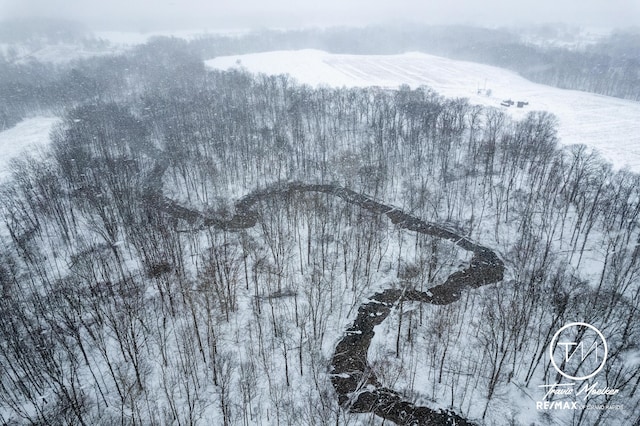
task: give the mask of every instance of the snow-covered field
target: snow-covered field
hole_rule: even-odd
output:
[[[279,51],[245,55],[220,57],[206,61],[207,66],[216,69],[243,67],[251,72],[271,74],[289,74],[300,82],[312,85],[396,87],[404,83],[412,87],[427,85],[446,97],[466,97],[473,103],[501,108],[517,118],[522,117],[531,110],[547,110],[559,118],[559,136],[563,145],[584,144],[594,148],[617,168],[628,167],[631,171],[640,172],[640,103],[585,92],[561,89],[534,83],[510,71],[500,68],[471,62],[459,61],[421,53],[407,53],[400,55],[354,55],[332,54],[315,50]],[[507,99],[530,102],[523,108],[501,106],[501,102]]]
[[[49,134],[53,126],[59,122],[59,118],[53,117],[40,116],[23,120],[15,126],[7,130],[0,132],[0,163],[0,182],[6,180],[9,175],[9,168],[10,160],[16,157],[27,151],[35,150],[42,146],[46,145],[50,142]]]

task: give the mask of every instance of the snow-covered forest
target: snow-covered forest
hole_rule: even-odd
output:
[[[48,114],[61,118],[50,133],[50,144],[10,162],[10,176],[0,184],[0,421],[4,425],[378,425],[387,420],[405,424],[548,425],[631,425],[640,423],[640,175],[614,168],[586,146],[559,147],[554,114],[533,110],[518,121],[494,107],[472,105],[465,99],[444,98],[429,88],[336,88],[303,86],[289,77],[206,69],[204,62],[222,51],[219,41],[158,38],[130,50],[57,64],[3,57],[0,61],[0,129],[10,129],[26,117]],[[553,368],[547,349],[556,330],[574,320],[593,324],[607,337],[608,361],[593,382],[620,391],[613,395],[586,395],[583,409],[549,412],[535,409],[545,393],[539,385],[569,381]],[[394,402],[443,414],[438,420],[398,418],[381,410],[383,388]],[[376,303],[384,307],[366,314],[385,315],[360,338],[359,309]],[[339,348],[354,334],[352,349],[365,363],[347,372]],[[637,100],[637,84],[592,90]],[[593,410],[587,404],[623,404],[621,410]],[[223,46],[226,53],[245,53],[236,46],[249,36]],[[464,282],[447,290],[442,284]]]

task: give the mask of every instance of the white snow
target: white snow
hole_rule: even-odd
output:
[[[238,29],[236,30],[220,30],[216,31],[206,30],[161,31],[145,32],[134,32],[102,31],[93,33],[93,38],[83,43],[78,42],[68,43],[63,42],[47,44],[43,42],[32,44],[26,43],[14,44],[0,43],[0,53],[7,55],[12,51],[11,61],[18,63],[28,63],[33,60],[57,64],[62,64],[77,60],[100,56],[120,54],[135,46],[144,44],[154,37],[174,37],[186,40],[192,40],[202,37],[214,35],[239,36],[248,33],[248,30]]]
[[[446,97],[466,97],[473,103],[501,108],[517,118],[523,117],[531,110],[546,110],[556,115],[559,120],[558,134],[563,145],[584,144],[595,149],[616,168],[628,167],[631,171],[640,172],[640,103],[636,102],[579,91],[565,90],[532,82],[506,69],[471,62],[461,61],[420,53],[407,53],[399,55],[353,55],[333,54],[316,50],[299,50],[295,51],[277,51],[244,55],[219,57],[206,61],[206,65],[214,69],[226,69],[242,67],[251,72],[270,74],[288,74],[300,82],[314,86],[320,85],[357,87],[374,86],[394,88],[404,83],[412,87],[427,85]],[[530,102],[523,108],[501,106],[501,101],[507,99]],[[487,97],[485,89],[491,90],[491,95]]]
[[[6,180],[10,174],[9,169],[10,160],[19,156],[26,151],[33,150],[46,145],[50,142],[49,134],[52,128],[60,119],[56,117],[39,116],[23,120],[15,126],[0,133],[0,182]]]

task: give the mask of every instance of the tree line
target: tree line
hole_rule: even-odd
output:
[[[12,53],[12,47],[0,53],[0,129],[12,127],[27,114],[36,111],[58,113],[72,104],[109,95],[116,98],[121,87],[127,86],[133,91],[141,84],[154,84],[149,75],[163,74],[171,78],[180,78],[179,68],[194,69],[196,62],[223,55],[243,54],[273,50],[315,48],[335,53],[366,54],[391,54],[416,51],[490,64],[513,70],[533,81],[562,88],[580,90],[634,100],[640,99],[638,76],[640,37],[633,29],[621,30],[581,48],[534,45],[528,42],[526,29],[492,29],[464,26],[428,26],[408,25],[401,28],[392,26],[378,27],[312,29],[284,31],[264,30],[238,36],[206,35],[187,41],[158,36],[127,52],[73,61],[56,65],[40,62],[35,59],[19,60]],[[10,43],[43,43],[72,42],[82,44],[107,46],[108,42],[96,38],[79,25],[71,22],[43,21],[15,22],[3,22],[0,39]],[[179,61],[167,61],[168,51],[172,56]],[[131,74],[143,76],[132,81]]]

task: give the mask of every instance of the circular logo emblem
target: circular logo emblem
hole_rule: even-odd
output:
[[[574,322],[565,325],[554,334],[549,347],[550,359],[553,366],[561,375],[569,379],[578,381],[588,379],[594,376],[604,367],[608,353],[608,347],[604,335],[595,327],[585,322]]]

